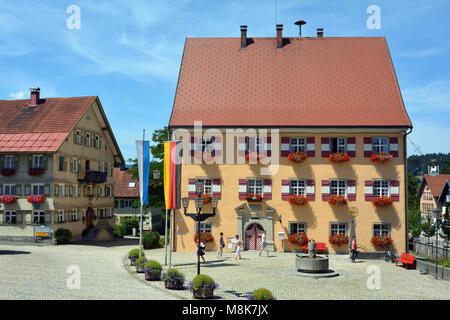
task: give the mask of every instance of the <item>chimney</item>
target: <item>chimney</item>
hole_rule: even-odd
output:
[[[39,87],[37,88],[31,88],[30,106],[35,106],[39,104],[40,100],[40,89]]]
[[[319,38],[323,38],[323,28],[317,28],[317,37]]]
[[[278,24],[276,25],[277,37],[277,49],[281,49],[282,47],[282,34],[283,26],[282,24]]]
[[[241,49],[244,50],[246,49],[247,45],[247,25],[242,25],[240,26],[241,34]]]

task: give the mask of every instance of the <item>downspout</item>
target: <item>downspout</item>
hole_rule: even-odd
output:
[[[405,200],[405,235],[406,245],[405,252],[408,253],[409,249],[409,237],[408,216],[408,181],[407,160],[407,135],[409,135],[412,131],[412,127],[411,127],[409,132],[404,133],[403,146],[404,162],[405,190],[405,196],[404,194]]]

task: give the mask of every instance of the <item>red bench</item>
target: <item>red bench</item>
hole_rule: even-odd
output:
[[[316,245],[316,251],[319,252],[319,251],[326,252],[327,250],[326,244],[324,243],[317,242]],[[301,249],[306,252],[308,251],[308,244],[306,244],[301,246]]]
[[[414,266],[415,262],[415,256],[406,253],[402,253],[399,259],[397,258],[394,259],[396,266],[398,262],[400,262],[404,265],[406,269],[408,269],[408,265]]]

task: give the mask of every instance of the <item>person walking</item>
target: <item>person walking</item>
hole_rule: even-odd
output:
[[[353,263],[357,262],[355,261],[358,253],[357,251],[357,247],[356,236],[353,236],[351,244],[351,249],[352,253],[351,262]]]
[[[259,256],[261,256],[261,252],[264,250],[266,251],[266,255],[269,256],[267,247],[266,236],[266,231],[264,231],[262,235],[262,238],[261,247],[259,251]]]
[[[240,252],[242,244],[242,241],[240,240],[238,235],[236,235],[236,240],[235,245],[236,253],[235,260],[237,260],[238,256],[240,260],[241,259],[241,255]]]
[[[217,255],[218,258],[223,256],[223,248],[225,247],[225,243],[223,237],[223,232],[220,233],[220,238],[219,251]]]
[[[204,264],[206,262],[204,257],[205,251],[205,245],[203,241],[201,241],[199,246],[198,249],[197,253],[199,257],[203,260]]]

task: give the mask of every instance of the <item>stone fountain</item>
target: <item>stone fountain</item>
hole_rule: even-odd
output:
[[[329,277],[334,277],[340,275],[334,271],[329,269],[329,260],[328,256],[317,256],[316,243],[313,239],[308,242],[308,254],[303,254],[301,253],[296,255],[296,268],[297,272],[296,275],[306,277],[316,278]]]

